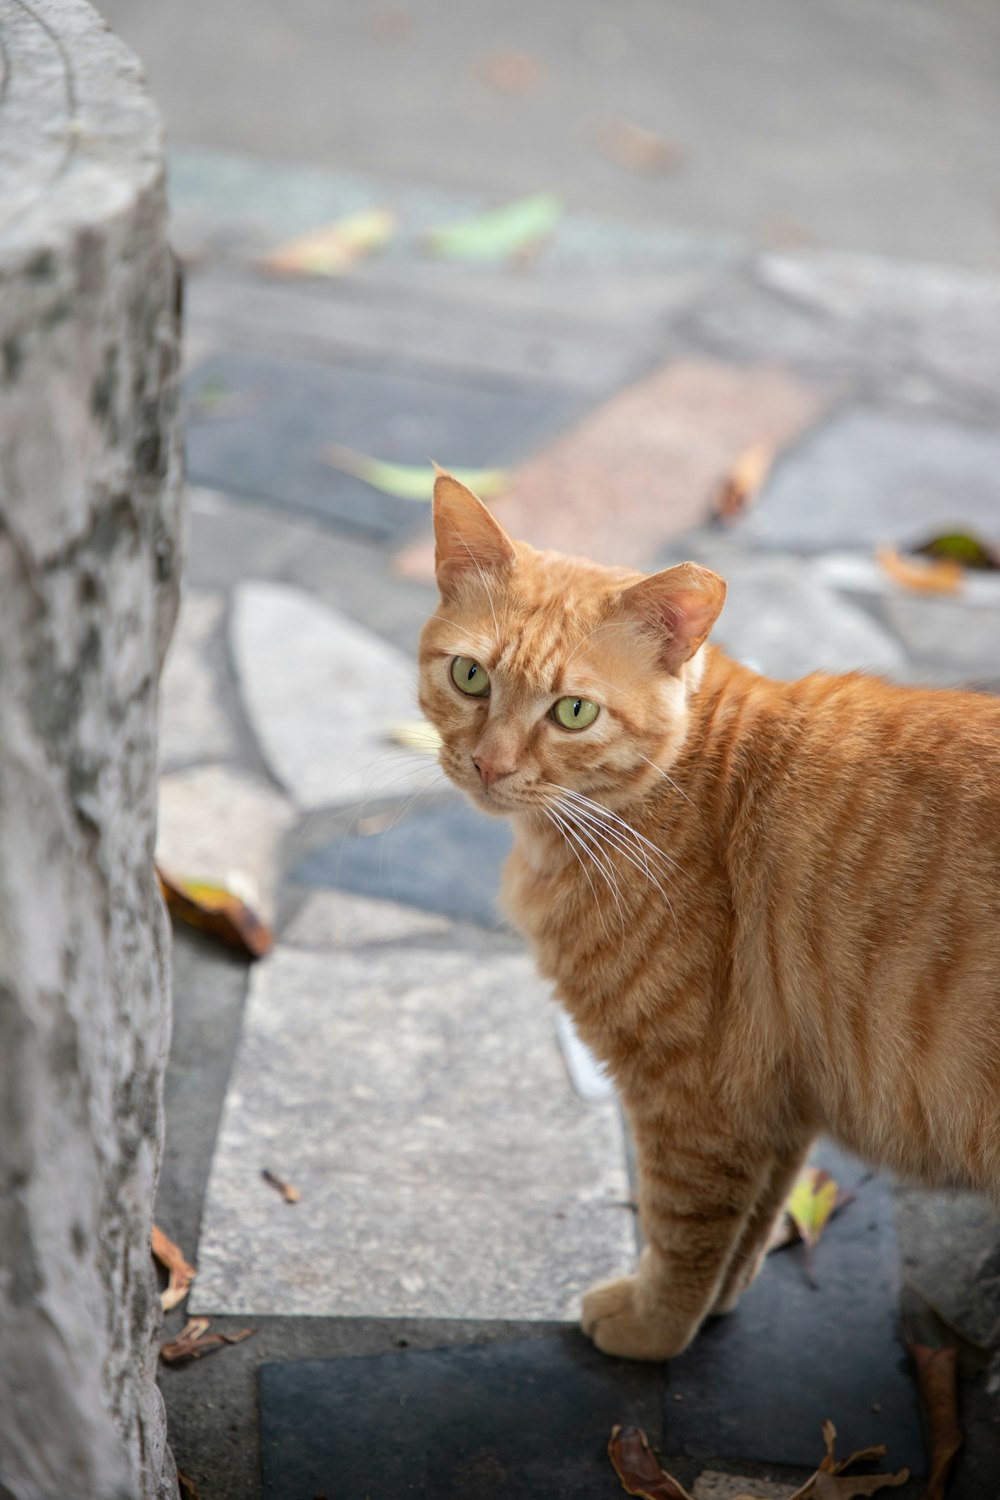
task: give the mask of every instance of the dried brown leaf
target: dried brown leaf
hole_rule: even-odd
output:
[[[156,867],[162,895],[173,918],[215,937],[228,946],[238,949],[251,958],[261,958],[273,948],[273,934],[252,909],[226,887],[207,882],[180,879],[166,874],[161,868]]]
[[[530,53],[513,50],[500,50],[485,54],[479,61],[478,72],[482,81],[497,92],[509,94],[523,94],[537,90],[543,75],[543,69],[539,60]]]
[[[265,1168],[261,1173],[262,1178],[279,1192],[287,1203],[294,1204],[299,1202],[301,1198],[301,1192],[290,1183]]]
[[[963,568],[956,561],[944,559],[932,559],[928,561],[919,561],[901,556],[894,548],[882,547],[876,550],[877,561],[890,578],[911,591],[942,595],[954,595],[962,590],[964,579]]]
[[[164,1363],[176,1365],[190,1362],[227,1345],[240,1343],[253,1335],[254,1330],[248,1328],[231,1335],[220,1332],[208,1333],[210,1319],[203,1317],[190,1319],[180,1334],[174,1339],[166,1341],[160,1346],[160,1357]]]
[[[170,1311],[185,1298],[197,1273],[196,1268],[187,1261],[179,1247],[154,1223],[152,1230],[152,1252],[155,1258],[169,1273],[168,1285],[160,1295],[161,1305],[164,1311]]]
[[[744,450],[721,485],[713,503],[713,513],[718,519],[729,522],[739,518],[751,508],[766,480],[774,461],[775,451],[772,442],[760,439]]]
[[[184,1495],[190,1500],[200,1500],[200,1494],[195,1482],[182,1472],[178,1470],[177,1477],[179,1485]]]
[[[603,154],[618,165],[638,174],[651,176],[662,175],[678,169],[683,159],[679,149],[654,131],[623,119],[612,119],[603,125],[598,135],[598,145]]]
[[[896,1487],[906,1483],[909,1477],[909,1471],[904,1469],[895,1474],[882,1474],[855,1476],[835,1475],[822,1470],[817,1472],[812,1493],[814,1500],[851,1500],[855,1497],[869,1496],[878,1493],[881,1489]]]
[[[930,1430],[931,1466],[924,1500],[943,1500],[952,1463],[964,1440],[958,1414],[957,1371],[958,1350],[953,1347],[933,1348],[921,1343],[909,1343],[907,1347],[916,1367],[919,1386]]]
[[[634,1426],[623,1427],[616,1425],[612,1431],[608,1446],[609,1457],[623,1487],[628,1494],[647,1500],[691,1500],[690,1496],[679,1483],[663,1470],[650,1449],[646,1435],[642,1429]]]

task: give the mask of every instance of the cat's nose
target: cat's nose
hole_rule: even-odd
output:
[[[503,778],[512,774],[516,768],[514,764],[501,757],[494,756],[490,757],[481,754],[473,756],[473,762],[486,789]]]

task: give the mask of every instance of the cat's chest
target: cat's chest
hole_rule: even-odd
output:
[[[576,863],[562,863],[552,869],[541,866],[516,844],[503,871],[502,904],[508,916],[531,944],[542,974],[557,984],[565,1000],[597,1001],[620,988],[624,960],[645,937],[648,920],[645,904],[610,862],[601,874]]]

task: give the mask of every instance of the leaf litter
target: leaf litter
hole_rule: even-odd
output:
[[[744,449],[721,484],[712,504],[712,512],[718,520],[730,523],[742,517],[754,504],[767,479],[775,459],[775,447],[769,440],[758,440]]]
[[[602,124],[597,136],[598,147],[604,156],[618,165],[639,175],[660,176],[678,170],[683,163],[683,152],[657,132],[626,119],[611,119]]]
[[[400,721],[389,728],[388,735],[390,740],[403,748],[421,753],[435,754],[440,750],[442,743],[441,736],[434,726],[425,720]]]
[[[169,1273],[168,1285],[160,1294],[161,1306],[164,1312],[174,1309],[185,1298],[197,1273],[196,1268],[187,1261],[180,1249],[155,1223],[152,1229],[152,1255]]]
[[[431,253],[447,259],[476,262],[489,262],[532,258],[557,227],[563,211],[560,199],[553,193],[543,192],[523,197],[497,208],[458,222],[437,227],[425,232],[424,241]]]
[[[398,499],[428,503],[432,500],[434,484],[438,469],[430,464],[405,464],[386,461],[357,451],[341,444],[331,444],[323,452],[324,461],[338,471],[352,475],[385,494]],[[506,471],[500,468],[473,468],[448,470],[458,481],[482,497],[498,495],[507,486],[508,478]]]
[[[273,273],[333,277],[341,275],[385,244],[397,230],[397,216],[384,206],[357,211],[331,223],[293,238],[266,255],[261,262],[263,268]]]
[[[247,904],[229,887],[211,882],[183,879],[166,873],[157,865],[156,870],[164,900],[173,918],[217,938],[226,945],[242,951],[246,956],[255,959],[265,956],[273,947],[272,931]]]
[[[813,1474],[787,1500],[851,1500],[906,1483],[910,1474],[905,1468],[893,1474],[847,1475],[845,1471],[858,1464],[878,1461],[885,1456],[885,1446],[879,1445],[857,1451],[839,1462],[835,1455],[836,1427],[828,1420],[822,1425],[826,1453]],[[644,1431],[639,1427],[615,1425],[608,1446],[609,1457],[625,1492],[645,1500],[692,1500],[691,1495],[675,1478],[662,1469],[651,1449]],[[750,1500],[750,1496],[738,1496],[735,1500]]]
[[[219,1332],[209,1333],[210,1319],[206,1317],[190,1318],[178,1337],[163,1342],[160,1347],[160,1359],[168,1365],[181,1365],[195,1360],[229,1345],[235,1345],[253,1336],[255,1330],[246,1328],[232,1334]]]
[[[301,1200],[301,1192],[289,1182],[264,1167],[261,1172],[262,1179],[280,1193],[286,1203],[295,1204]]]
[[[543,75],[542,65],[538,58],[529,53],[515,50],[499,50],[482,55],[476,68],[480,78],[489,87],[499,93],[513,95],[525,94],[535,91],[541,82]]]
[[[769,1253],[801,1241],[804,1248],[810,1284],[817,1287],[813,1251],[831,1218],[855,1199],[856,1192],[841,1190],[835,1179],[822,1168],[807,1166],[801,1170],[785,1203],[783,1213],[772,1232],[768,1247]]]

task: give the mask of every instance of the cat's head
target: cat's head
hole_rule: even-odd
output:
[[[685,734],[688,696],[703,672],[702,646],[725,601],[725,584],[715,573],[689,562],[651,576],[550,552],[543,553],[510,538],[484,505],[452,476],[440,474],[433,496],[437,578],[442,601],[423,629],[420,651],[420,704],[442,738],[441,765],[450,779],[484,810],[505,815],[555,805],[566,791],[620,808],[639,796],[675,758]]]

